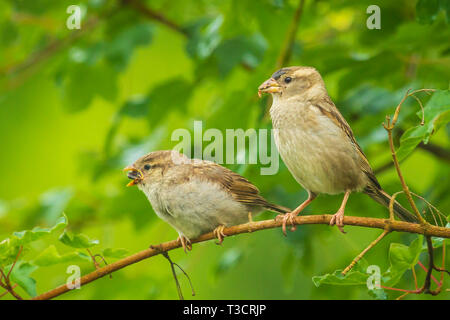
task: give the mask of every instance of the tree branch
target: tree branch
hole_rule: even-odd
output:
[[[390,231],[386,229],[386,230],[382,231],[384,232],[372,242],[356,257],[353,260],[342,272],[343,275],[347,274],[363,257],[367,252],[371,249],[389,233]]]
[[[276,64],[276,69],[280,69],[289,62],[292,51],[293,44],[294,44],[301,16],[303,11],[305,0],[300,0],[287,34],[286,38]]]
[[[176,23],[170,20],[166,17],[160,13],[148,7],[143,3],[139,0],[123,0],[123,2],[142,14],[146,17],[159,23],[164,25],[169,28],[185,36],[189,36],[186,30]]]
[[[42,49],[33,53],[25,60],[13,66],[7,66],[1,69],[0,70],[0,77],[13,77],[10,83],[8,83],[8,89],[14,88],[18,85],[25,79],[32,74],[32,72],[36,66],[48,60],[63,49],[68,47],[73,44],[84,35],[90,33],[98,26],[100,22],[118,12],[119,12],[119,8],[116,7],[104,13],[97,17],[95,16],[90,18],[82,24],[82,29],[71,31],[68,36],[62,39],[55,39]]]
[[[162,14],[150,8],[143,3],[139,0],[123,0],[123,3],[127,4],[145,17],[151,20],[161,24],[178,33],[188,38],[193,36],[184,28],[175,22],[169,19]],[[252,70],[254,68],[248,64],[244,62],[239,63],[244,69],[248,70]]]
[[[450,238],[450,228],[440,227],[429,225],[423,225],[398,221],[391,221],[388,219],[382,219],[362,217],[346,216],[344,219],[344,224],[349,225],[380,229],[392,231],[414,233],[437,237]],[[113,272],[153,256],[181,247],[181,243],[177,240],[173,240],[139,252],[98,269],[80,278],[80,285],[85,285]],[[226,228],[223,231],[226,236],[230,236],[262,230],[281,227],[282,221],[270,220],[251,222]],[[308,216],[299,216],[295,218],[295,225],[310,224],[322,224],[329,225],[332,215],[312,215]],[[42,294],[33,299],[40,300],[50,299],[71,291],[65,284]],[[209,232],[192,241],[192,243],[202,242],[215,239],[213,232]]]

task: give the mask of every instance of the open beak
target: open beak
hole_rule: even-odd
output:
[[[274,78],[270,78],[260,85],[258,89],[258,96],[261,97],[262,93],[277,93],[281,92],[281,87]]]
[[[124,168],[123,171],[128,172],[127,175],[128,178],[133,180],[127,184],[127,188],[128,187],[132,186],[142,181],[143,180],[143,176],[142,172],[138,169],[137,169],[132,166],[128,166]]]

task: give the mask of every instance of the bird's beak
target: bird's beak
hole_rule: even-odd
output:
[[[281,92],[281,87],[274,78],[270,78],[260,85],[258,89],[258,96],[261,97],[262,93],[277,93]]]
[[[128,187],[132,186],[142,181],[143,179],[143,175],[141,171],[142,170],[137,169],[132,166],[128,166],[124,168],[123,171],[128,172],[127,176],[130,180],[131,179],[133,180],[127,184],[127,188]]]

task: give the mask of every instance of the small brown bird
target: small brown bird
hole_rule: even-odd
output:
[[[190,240],[213,230],[220,243],[224,240],[223,228],[247,222],[251,218],[251,214],[256,214],[264,209],[279,213],[286,213],[291,211],[290,209],[270,203],[261,196],[257,187],[241,176],[226,168],[206,160],[191,159],[175,151],[166,150],[152,152],[140,158],[132,165],[125,168],[131,181],[127,186],[136,185],[144,192],[158,216],[172,226],[179,234],[179,239],[185,251],[191,249]]]
[[[341,206],[330,221],[330,225],[336,224],[343,233],[343,221],[345,207],[350,193],[356,191],[362,191],[384,206],[388,207],[391,197],[382,189],[373,172],[366,157],[357,142],[350,127],[328,95],[323,79],[315,68],[294,66],[278,70],[266,81],[259,88],[258,93],[272,93],[273,101],[270,110],[274,132],[275,143],[282,159],[297,182],[303,186],[308,192],[308,199],[291,212],[283,216],[283,231],[286,235],[286,224],[289,220],[295,230],[293,220],[303,209],[321,193],[330,194],[345,193]],[[396,201],[393,208],[397,216],[403,220],[411,222],[418,222],[417,218]]]

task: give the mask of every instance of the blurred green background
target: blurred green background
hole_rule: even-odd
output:
[[[279,0],[104,1],[1,0],[0,5],[0,177],[0,241],[17,231],[54,225],[63,212],[68,216],[70,232],[85,234],[101,242],[89,250],[101,254],[105,248],[125,248],[129,254],[177,237],[175,230],[157,218],[145,196],[135,188],[126,188],[127,179],[121,169],[145,153],[155,150],[172,148],[171,134],[177,127],[192,130],[194,120],[203,120],[204,129],[272,128],[265,110],[270,98],[257,99],[257,87],[275,71],[299,1]],[[329,1],[305,0],[288,64],[315,66],[323,76],[331,97],[350,124],[385,190],[391,193],[402,189],[391,163],[386,133],[381,124],[387,114],[391,114],[408,88],[448,89],[450,76],[450,38],[448,1]],[[285,239],[279,229],[226,238],[222,247],[210,242],[197,244],[187,256],[182,250],[171,251],[171,257],[190,275],[197,295],[191,298],[188,280],[179,275],[185,298],[214,299],[372,299],[365,286],[315,286],[311,277],[344,268],[360,251],[380,234],[379,230],[346,226],[346,236],[328,225],[301,226]],[[168,262],[161,255],[131,266],[60,297],[64,299],[178,299],[177,293]],[[450,212],[449,125],[435,134],[427,145],[421,145],[400,164],[410,188],[434,204],[446,215]],[[260,176],[260,165],[232,165],[228,167],[252,181],[267,199],[294,208],[307,196],[282,163],[279,172],[271,176]],[[74,263],[68,259],[64,262],[32,269],[38,294],[66,282],[66,267]],[[388,251],[391,242],[408,244],[418,236],[394,233],[389,235],[365,257],[368,263],[379,265],[383,272],[389,267]],[[350,196],[346,215],[386,218],[389,212],[362,193]],[[58,233],[31,243],[19,259],[32,263],[45,250],[52,246],[62,255],[75,250],[58,241]],[[419,122],[417,102],[410,98],[405,104],[395,136],[397,143],[401,133]],[[306,210],[305,214],[335,213],[343,197],[322,195]],[[66,29],[67,6],[78,3],[82,9],[81,31]],[[381,30],[368,30],[366,8],[374,3],[381,8]],[[411,272],[407,272],[396,287],[413,290],[414,283]],[[84,274],[93,270],[92,262],[78,262]],[[434,299],[449,299],[450,293],[445,291]],[[427,299],[431,297],[410,295],[405,299]],[[396,298],[400,292],[386,291],[389,298]],[[423,281],[424,272],[417,267],[418,280]],[[273,218],[272,214],[264,213],[256,219]],[[436,261],[440,264],[442,251],[436,250]],[[29,297],[21,287],[16,292]],[[447,277],[443,287],[448,289],[450,282]],[[105,257],[109,263],[117,258]],[[429,97],[421,95],[425,104]]]

